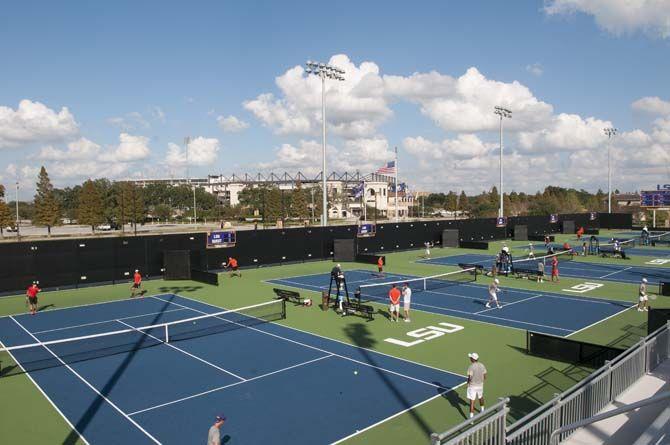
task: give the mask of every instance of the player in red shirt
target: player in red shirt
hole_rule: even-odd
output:
[[[583,227],[579,227],[579,228],[576,233],[577,235],[577,239],[580,240],[585,231]]]
[[[553,256],[551,262],[551,281],[554,282],[554,281],[558,282],[559,280],[558,260],[556,256]]]
[[[383,267],[384,265],[384,261],[383,257],[379,257],[377,262],[378,270],[378,276],[380,277],[384,277]]]
[[[133,277],[133,283],[131,287],[131,298],[133,298],[136,296],[136,292],[141,289],[142,277],[138,270],[135,270]],[[141,296],[143,295],[143,291],[139,291]]]
[[[389,292],[390,306],[391,320],[397,322],[399,321],[399,317],[400,303],[401,294],[400,290],[396,286],[396,284],[392,284],[392,286]]]
[[[223,264],[224,268],[226,268],[230,270],[230,276],[231,278],[236,275],[241,278],[241,272],[239,272],[239,268],[238,263],[236,259],[232,257],[228,257],[228,262]]]
[[[38,286],[37,282],[33,282],[31,286],[29,286],[26,292],[27,302],[30,308],[30,314],[33,315],[38,311],[38,299],[37,295],[41,290]]]

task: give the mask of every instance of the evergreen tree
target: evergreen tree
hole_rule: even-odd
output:
[[[95,227],[105,221],[103,199],[99,189],[93,181],[87,180],[81,188],[78,199],[77,217],[79,224],[90,225],[94,233]]]
[[[450,192],[446,195],[445,202],[445,206],[446,210],[453,211],[457,210],[458,206],[458,198],[455,192],[451,191],[448,191]]]
[[[145,206],[142,189],[130,182],[123,182],[115,184],[116,218],[123,227],[127,223],[132,223],[136,231],[137,223],[144,223],[145,215]]]
[[[36,194],[34,199],[35,207],[35,213],[33,219],[33,224],[41,226],[46,226],[50,237],[51,232],[51,226],[60,225],[61,209],[57,200],[54,194],[54,189],[51,183],[47,172],[44,166],[42,166],[38,176],[38,182],[36,185]]]
[[[458,205],[457,209],[462,212],[467,212],[469,209],[469,205],[468,198],[465,193],[466,192],[462,191],[458,199]]]
[[[273,188],[265,188],[263,191],[263,216],[264,224],[274,225],[276,221],[282,217],[282,198],[281,191],[277,187]]]
[[[307,218],[309,213],[305,191],[302,187],[301,183],[298,181],[291,194],[291,211],[290,213],[291,217],[297,218],[303,220]]]

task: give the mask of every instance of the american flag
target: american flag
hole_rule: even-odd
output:
[[[375,172],[378,174],[395,174],[396,170],[396,168],[395,161],[390,161],[384,166],[380,168]]]

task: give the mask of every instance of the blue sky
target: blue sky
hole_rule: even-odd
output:
[[[0,182],[11,183],[18,177],[28,188],[34,181],[34,169],[45,164],[57,185],[78,183],[90,176],[132,177],[181,176],[186,170],[186,158],[179,146],[186,135],[192,136],[190,170],[197,174],[254,172],[260,170],[317,172],[320,168],[320,84],[293,70],[311,59],[351,66],[342,85],[329,86],[329,154],[334,170],[359,169],[365,174],[392,157],[392,147],[399,147],[401,174],[415,189],[479,191],[497,182],[497,122],[488,111],[496,100],[516,111],[506,135],[506,162],[510,187],[531,192],[550,184],[578,186],[593,190],[606,185],[606,172],[602,171],[606,140],[599,127],[613,125],[621,131],[613,154],[622,172],[617,178],[620,188],[634,190],[670,180],[670,95],[666,86],[670,75],[668,16],[670,5],[657,11],[628,10],[624,0],[555,0],[507,2],[491,1],[337,2],[327,7],[317,2],[118,2],[9,2],[0,17],[0,48],[4,60],[0,83]],[[413,74],[434,72],[434,77],[417,79]]]

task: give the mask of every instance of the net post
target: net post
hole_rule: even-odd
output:
[[[426,278],[424,279],[423,280],[423,290],[426,291],[427,289],[427,285],[428,279]]]
[[[281,319],[285,319],[287,318],[286,307],[286,301],[285,299],[281,299]]]
[[[169,343],[169,329],[167,323],[164,328],[165,328],[165,343]]]

